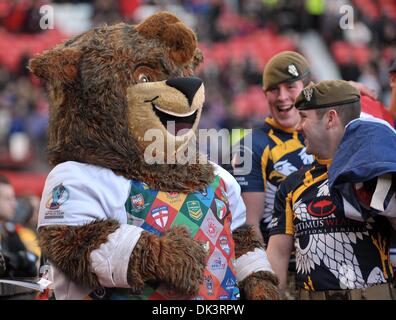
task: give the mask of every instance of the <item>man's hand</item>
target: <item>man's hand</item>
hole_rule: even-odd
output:
[[[348,81],[348,83],[357,89],[362,94],[360,95],[365,95],[373,99],[377,100],[378,98],[378,97],[377,93],[373,90],[369,88],[365,85],[364,84],[353,81]]]

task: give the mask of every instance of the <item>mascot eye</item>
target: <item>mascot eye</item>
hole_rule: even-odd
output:
[[[144,74],[140,74],[138,78],[138,82],[140,83],[144,83],[149,82],[149,80],[148,76],[147,76]]]

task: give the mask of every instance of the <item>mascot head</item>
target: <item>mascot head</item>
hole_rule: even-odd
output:
[[[204,188],[214,178],[212,165],[203,163],[199,153],[186,150],[194,141],[194,133],[198,126],[204,100],[204,88],[201,80],[193,76],[195,67],[203,60],[194,32],[175,16],[169,13],[163,12],[154,15],[137,25],[120,24],[95,28],[75,37],[52,49],[44,52],[31,60],[28,66],[33,73],[47,82],[50,102],[50,114],[48,155],[51,166],[67,161],[78,161],[108,168],[125,177],[146,182],[149,186],[160,190],[187,192]],[[180,163],[178,155],[183,155],[184,162]]]

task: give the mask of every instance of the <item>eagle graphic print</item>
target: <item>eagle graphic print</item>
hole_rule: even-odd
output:
[[[343,209],[343,203],[338,203],[337,199],[332,197],[329,190],[327,171],[327,165],[315,161],[313,168],[304,172],[300,171],[292,174],[279,188],[276,194],[275,205],[275,211],[270,234],[288,234],[294,237],[296,264],[296,283],[298,287],[311,291],[350,289],[364,288],[391,281],[392,275],[392,270],[389,259],[389,241],[386,236],[390,231],[388,222],[382,217],[371,218],[366,221],[357,221],[346,218]]]

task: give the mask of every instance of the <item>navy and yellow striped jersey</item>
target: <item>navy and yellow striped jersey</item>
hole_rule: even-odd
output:
[[[335,197],[330,196],[328,181],[328,167],[332,161],[324,161],[316,160],[311,169],[294,173],[287,178],[280,186],[276,194],[274,216],[271,223],[270,236],[277,234],[287,234],[294,237],[296,261],[296,286],[311,291],[350,289],[363,288],[392,281],[393,272],[389,258],[390,225],[384,216],[371,217],[367,222],[352,220],[345,217],[343,203],[338,203]]]
[[[232,172],[240,185],[242,192],[266,192],[265,207],[263,214],[262,230],[268,230],[268,225],[272,218],[273,212],[274,198],[277,186],[290,174],[305,166],[311,164],[314,158],[305,152],[306,149],[303,144],[303,136],[294,130],[282,128],[269,116],[262,127],[253,129],[250,135],[243,138],[240,143],[240,156],[244,157],[249,150],[252,155],[252,168],[249,174],[245,175],[239,175],[234,172]],[[251,141],[251,146],[247,146],[247,141]]]

